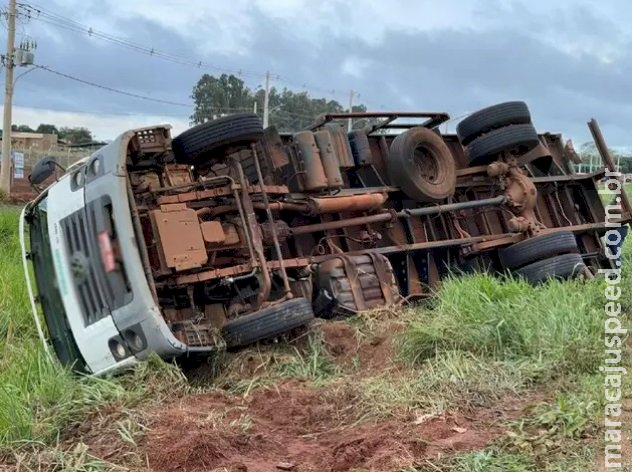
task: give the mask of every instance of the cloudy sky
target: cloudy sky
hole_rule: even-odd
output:
[[[49,16],[20,17],[17,39],[27,35],[37,41],[36,63],[72,76],[117,89],[190,106],[158,103],[118,95],[36,69],[18,80],[16,88],[14,122],[37,126],[41,121],[62,126],[87,126],[101,139],[111,139],[126,128],[160,122],[171,122],[177,132],[186,128],[191,111],[191,89],[202,73],[238,72],[251,88],[261,85],[266,69],[272,72],[275,86],[309,91],[313,96],[326,96],[347,104],[350,89],[358,92],[357,100],[376,110],[421,110],[448,111],[454,118],[499,101],[518,99],[528,101],[538,130],[560,132],[580,143],[588,141],[586,123],[592,116],[598,119],[611,146],[632,146],[632,30],[629,26],[632,4],[629,0],[443,0],[367,0],[363,2],[288,0],[61,0],[21,0],[35,8],[42,7]],[[205,69],[171,62],[75,31],[77,24],[178,57],[205,62]]]

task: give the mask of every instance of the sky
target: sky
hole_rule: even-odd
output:
[[[38,68],[16,80],[13,123],[36,126],[40,123],[89,127],[99,139],[112,139],[130,127],[173,123],[174,135],[187,128],[193,105],[190,97],[192,88],[203,73],[218,75],[224,72],[239,74],[251,89],[262,85],[266,70],[271,71],[272,85],[334,99],[347,106],[351,89],[356,103],[364,103],[370,110],[425,111],[447,111],[454,118],[505,100],[526,100],[538,131],[560,132],[578,144],[588,141],[587,120],[597,118],[611,147],[632,146],[632,30],[629,26],[632,4],[629,0],[442,0],[367,0],[363,2],[286,0],[39,0],[22,2],[58,16],[53,25],[34,13],[19,17],[18,40],[28,38],[36,40],[35,63],[107,87],[178,104],[157,103],[116,94],[72,81]],[[73,30],[71,21],[190,62],[204,62],[202,67],[171,62]],[[16,75],[26,70],[18,67]],[[456,119],[449,124],[453,131]]]

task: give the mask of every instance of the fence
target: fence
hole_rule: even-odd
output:
[[[43,151],[32,149],[23,150],[19,149],[14,149],[14,151],[22,154],[24,158],[23,161],[23,172],[17,172],[15,167],[12,168],[11,177],[11,189],[10,200],[17,202],[22,202],[30,200],[36,195],[36,191],[32,188],[28,180],[28,177],[33,166],[42,158],[47,156],[54,157],[61,167],[67,168],[76,161],[91,154],[95,150],[83,148],[81,149],[71,148],[65,150]]]

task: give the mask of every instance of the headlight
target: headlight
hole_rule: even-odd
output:
[[[84,177],[82,170],[80,170],[76,172],[73,177],[73,181],[76,186],[79,187],[83,185]]]
[[[94,159],[90,165],[90,171],[92,176],[94,176],[98,175],[100,168],[100,159],[96,158],[98,159]]]

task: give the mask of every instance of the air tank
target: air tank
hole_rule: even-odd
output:
[[[334,148],[334,152],[339,162],[339,167],[344,168],[353,168],[355,165],[353,159],[351,150],[346,131],[339,123],[328,123],[324,126],[331,133],[332,139],[332,144]]]
[[[322,130],[314,133],[314,137],[318,148],[320,152],[321,160],[328,183],[328,187],[331,189],[337,189],[342,188],[344,184],[339,164],[338,159],[335,153],[330,132],[327,130]]]
[[[298,163],[298,170],[299,174],[298,179],[302,191],[307,192],[318,192],[328,187],[328,181],[321,159],[320,152],[315,140],[314,134],[310,131],[301,131],[293,135],[293,141],[295,146]]]
[[[372,155],[367,133],[363,130],[354,130],[348,133],[349,141],[354,161],[356,165],[371,164],[372,162]]]

